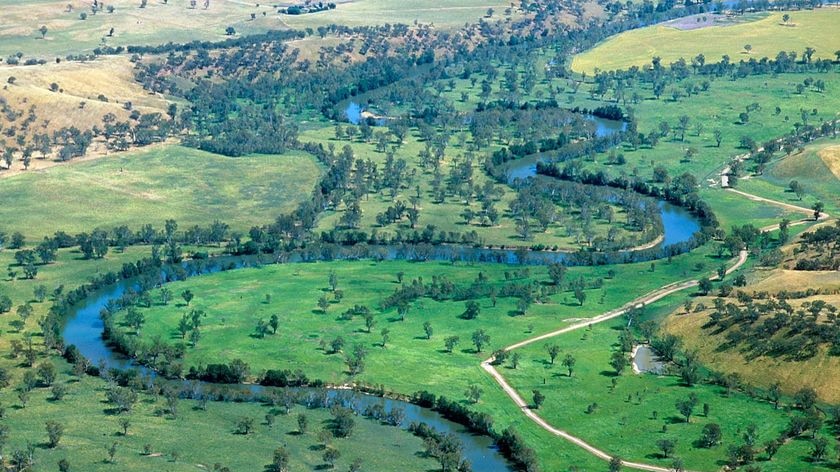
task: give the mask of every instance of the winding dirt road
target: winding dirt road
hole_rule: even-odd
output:
[[[577,330],[621,316],[633,308],[640,308],[675,293],[697,286],[700,280],[690,280],[669,284],[634,300],[623,306],[600,315],[551,332],[530,338],[504,348],[506,352]],[[538,415],[493,365],[494,357],[490,357],[481,363],[481,367],[493,377],[503,390],[528,418],[545,430],[581,448],[600,459],[607,461],[612,460],[612,455],[588,443],[582,439],[552,425]],[[756,201],[760,201],[783,207],[794,211],[812,214],[814,210],[760,197],[733,189],[728,190]],[[622,461],[623,467],[650,472],[673,472],[670,468],[630,461]],[[747,249],[740,251],[736,260],[726,271],[727,275],[737,270],[745,264],[749,256]],[[813,223],[814,218],[805,218],[790,224],[792,226]],[[775,224],[760,229],[764,232],[777,230],[780,226]],[[818,220],[829,219],[828,213],[821,213]],[[711,280],[719,278],[715,275]]]

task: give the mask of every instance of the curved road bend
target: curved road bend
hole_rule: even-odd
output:
[[[634,307],[641,307],[659,300],[667,296],[698,285],[699,280],[691,280],[666,285],[635,300],[617,309],[609,311],[603,314],[558,330],[524,340],[504,348],[505,352],[547,339],[619,317]],[[608,461],[613,457],[606,452],[565,431],[556,428],[539,416],[497,370],[492,364],[494,357],[490,357],[481,363],[481,367],[490,374],[526,416],[547,431],[583,449],[602,460]],[[765,202],[799,212],[810,214],[814,210],[757,196],[730,188],[726,189],[730,191],[746,197],[752,200]],[[651,472],[672,472],[672,469],[654,465],[629,461],[621,461],[624,467]],[[746,263],[750,252],[741,250],[734,264],[725,271],[727,275],[737,270]],[[807,218],[790,224],[791,226],[806,224],[815,220]],[[777,230],[779,225],[776,224],[761,228],[762,232]],[[831,216],[824,212],[819,215],[818,221],[826,220]],[[715,275],[711,280],[718,279]]]

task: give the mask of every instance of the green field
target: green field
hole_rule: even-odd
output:
[[[256,403],[209,403],[205,412],[195,401],[180,400],[176,417],[160,413],[168,408],[163,398],[143,394],[132,412],[118,415],[109,412],[111,407],[105,401],[106,382],[95,378],[76,378],[61,374],[57,382],[67,385],[67,395],[60,401],[52,400],[49,388],[38,388],[33,391],[25,408],[21,408],[15,392],[7,389],[0,394],[5,410],[4,423],[10,427],[11,439],[5,446],[4,453],[26,448],[27,443],[35,445],[35,456],[39,470],[56,470],[56,463],[65,458],[73,470],[98,471],[129,470],[162,470],[173,471],[212,470],[214,464],[221,464],[235,471],[260,470],[271,461],[275,448],[286,447],[291,459],[290,467],[297,470],[311,470],[326,466],[317,433],[328,426],[331,416],[327,410],[296,407],[286,416],[278,409]],[[334,439],[331,443],[341,454],[335,470],[346,470],[354,459],[361,458],[366,470],[385,470],[398,462],[405,471],[426,471],[436,467],[436,461],[425,456],[423,441],[402,430],[359,417],[350,438]],[[64,425],[64,434],[57,448],[48,448],[45,421],[55,421]],[[254,419],[254,431],[247,435],[237,434],[237,423],[243,418]],[[307,415],[309,428],[306,434],[298,434],[297,414]],[[120,418],[128,418],[131,423],[127,436],[122,434]],[[117,442],[117,451],[113,463],[108,460],[107,448]],[[264,418],[269,414],[275,417],[274,423],[270,428]],[[60,370],[70,370],[66,364],[60,364]],[[148,444],[150,455],[143,452]]]
[[[196,295],[188,308],[180,299],[165,306],[159,303],[143,311],[147,321],[141,331],[141,340],[151,340],[158,337],[172,343],[182,342],[177,327],[182,315],[194,309],[206,312],[201,327],[201,340],[196,347],[187,349],[186,366],[194,366],[240,358],[248,363],[254,372],[300,365],[312,377],[339,384],[348,379],[343,356],[320,347],[321,340],[328,344],[339,335],[345,339],[345,353],[359,342],[371,352],[365,372],[355,380],[384,384],[398,392],[410,393],[422,387],[417,381],[417,372],[423,372],[426,385],[446,384],[479,373],[478,365],[487,353],[525,337],[531,332],[540,333],[563,326],[569,319],[593,316],[675,279],[693,276],[695,263],[704,261],[710,271],[720,263],[699,253],[675,258],[671,264],[660,263],[652,273],[649,263],[614,266],[615,278],[605,280],[603,288],[587,290],[587,300],[582,307],[568,290],[530,305],[525,316],[518,314],[516,298],[499,296],[495,308],[489,298],[479,299],[482,314],[473,321],[459,317],[466,307],[463,301],[444,300],[438,301],[425,297],[412,303],[404,321],[400,321],[396,309],[379,310],[380,303],[398,287],[397,274],[403,271],[405,285],[420,277],[429,284],[434,276],[443,277],[457,286],[468,287],[482,272],[487,278],[487,283],[501,291],[505,284],[504,272],[512,273],[513,268],[500,265],[454,265],[447,263],[373,262],[342,262],[307,264],[274,265],[197,277],[171,284],[170,291],[178,295],[188,289]],[[369,334],[361,315],[349,320],[341,319],[340,314],[356,305],[364,305],[372,310],[376,324]],[[273,313],[280,319],[277,334],[259,338],[254,331],[259,320],[268,321]],[[570,268],[567,279],[606,277],[607,268]],[[511,283],[547,283],[546,268],[531,268],[528,277],[512,278]],[[478,354],[470,339],[472,332],[480,328],[486,330],[491,340]],[[331,270],[338,278],[342,299],[337,303],[329,292],[328,281]],[[459,335],[461,342],[452,354],[444,352],[444,338]],[[316,302],[324,295],[331,301],[325,315]],[[631,287],[623,286],[619,281],[643,275],[643,279]],[[422,326],[428,320],[434,329],[433,338],[427,339]],[[389,342],[382,348],[381,331],[384,327],[390,331]],[[127,325],[122,330],[133,332]]]
[[[292,209],[302,200],[307,198],[320,172],[315,160],[309,155],[293,152],[280,156],[257,155],[241,158],[229,158],[178,146],[147,150],[54,167],[42,172],[25,173],[3,179],[0,191],[2,229],[8,233],[20,231],[33,240],[60,230],[72,233],[124,224],[136,229],[147,222],[159,226],[167,219],[175,219],[183,228],[196,224],[206,225],[217,218],[239,231],[246,231],[253,225],[263,224]]]
[[[684,388],[674,376],[636,375],[629,369],[617,379],[617,386],[613,391],[611,384],[614,374],[609,363],[611,352],[616,349],[619,334],[626,324],[626,320],[617,320],[574,332],[520,349],[524,361],[518,369],[505,368],[501,371],[525,398],[530,400],[532,390],[537,389],[546,395],[545,404],[539,410],[540,416],[555,425],[625,459],[670,466],[673,458],[663,458],[655,443],[662,438],[676,440],[676,449],[672,457],[682,458],[689,470],[717,471],[726,459],[727,446],[743,444],[741,437],[747,425],[756,424],[758,434],[758,445],[777,437],[786,426],[791,412],[776,410],[768,403],[752,399],[740,392],[727,397],[723,388],[705,385]],[[761,471],[830,470],[830,467],[803,462],[811,447],[807,439],[790,440],[771,461],[759,460]],[[550,366],[544,345],[555,342],[563,353],[572,353],[577,361],[572,378],[561,365]],[[698,447],[694,444],[706,423],[719,423],[723,433],[723,443],[710,449]],[[698,395],[699,403],[691,423],[687,424],[675,406],[677,401],[687,398],[690,393]],[[709,416],[702,416],[702,406],[706,402],[710,407]],[[659,303],[677,305],[680,299]],[[592,412],[587,413],[588,405],[597,404]]]
[[[545,231],[540,231],[532,221],[533,234],[531,239],[523,240],[516,230],[516,221],[510,207],[518,193],[510,187],[496,182],[484,172],[482,160],[474,157],[472,168],[473,177],[472,182],[477,189],[491,181],[499,195],[494,200],[494,207],[500,214],[497,224],[482,223],[477,215],[467,225],[460,215],[468,208],[477,214],[481,212],[481,203],[472,194],[467,199],[448,191],[445,199],[440,202],[434,200],[432,182],[434,177],[432,171],[422,167],[419,155],[425,144],[417,133],[413,131],[399,146],[392,136],[390,144],[394,145],[395,159],[406,160],[409,177],[400,192],[393,197],[388,189],[364,195],[359,202],[362,214],[358,229],[363,231],[394,234],[398,230],[405,232],[412,231],[408,219],[383,227],[377,223],[376,216],[399,200],[408,205],[419,194],[419,218],[416,228],[420,230],[432,224],[437,232],[442,231],[459,233],[476,232],[482,245],[499,246],[531,246],[537,244],[556,247],[566,250],[574,250],[587,246],[582,235],[580,209],[571,204],[555,205],[556,218]],[[376,144],[359,139],[335,139],[334,127],[318,126],[314,123],[301,134],[301,140],[335,146],[339,150],[346,145],[350,146],[356,159],[369,160],[383,170],[386,154],[376,150]],[[618,229],[617,238],[643,239],[642,244],[652,239],[624,225],[624,211],[615,205],[610,205],[616,216],[614,225],[602,218],[593,218],[592,232],[597,236],[605,236],[613,225]],[[466,158],[468,143],[460,146],[453,137],[441,166],[441,174],[447,177],[453,167]],[[318,231],[330,231],[338,226],[348,205],[342,204],[336,208],[325,211],[319,220]],[[374,133],[388,131],[384,128],[377,127]]]
[[[683,58],[688,62],[700,53],[704,54],[707,62],[716,62],[725,54],[735,61],[742,59],[769,57],[774,58],[779,51],[795,51],[800,54],[808,46],[816,49],[815,57],[834,59],[834,52],[840,48],[840,37],[834,32],[840,19],[840,10],[831,7],[810,11],[799,11],[787,12],[790,16],[789,24],[783,24],[782,12],[756,16],[755,21],[689,30],[683,30],[665,25],[657,25],[625,32],[609,38],[593,48],[574,57],[571,67],[574,71],[591,73],[596,69],[606,71],[650,64],[652,57],[661,57],[663,65]],[[750,44],[750,53],[746,52],[744,46]]]
[[[106,471],[118,467],[124,470],[158,470],[181,471],[211,468],[218,463],[235,471],[260,470],[269,462],[276,447],[284,446],[290,454],[292,467],[299,470],[316,468],[325,464],[317,433],[328,424],[329,412],[296,407],[289,416],[279,415],[279,410],[256,403],[232,403],[210,402],[205,412],[195,401],[181,400],[176,418],[161,412],[167,408],[163,396],[142,395],[132,412],[114,415],[104,397],[109,383],[97,378],[72,376],[67,362],[43,352],[37,356],[36,365],[49,359],[59,368],[56,383],[66,385],[67,395],[60,401],[53,400],[49,388],[37,388],[31,392],[24,409],[18,397],[18,388],[25,370],[19,358],[4,355],[0,361],[0,368],[9,373],[11,386],[0,389],[0,402],[4,411],[2,424],[9,426],[9,439],[4,441],[4,457],[33,443],[38,469],[53,470],[60,459],[67,459],[73,470]],[[118,269],[122,264],[147,255],[149,247],[132,247],[123,252],[112,252],[101,260],[82,260],[76,251],[61,250],[57,262],[42,267],[35,280],[5,279],[0,287],[0,296],[10,296],[15,306],[31,300],[34,312],[28,319],[23,334],[13,330],[9,322],[18,318],[14,313],[4,315],[0,321],[0,348],[8,353],[10,340],[25,340],[25,334],[38,332],[37,320],[45,314],[51,302],[35,303],[32,296],[34,286],[43,285],[50,291],[60,284],[69,290],[96,274]],[[375,422],[358,418],[353,435],[348,439],[337,439],[331,444],[343,454],[335,467],[346,469],[355,458],[363,458],[366,469],[384,470],[394,463],[404,464],[407,470],[422,471],[435,467],[436,462],[420,453],[425,449],[421,440],[392,427],[380,426]],[[56,449],[46,447],[45,421],[57,421],[65,426],[64,436]],[[248,435],[235,434],[237,422],[246,416],[255,419],[255,431]],[[296,435],[298,413],[308,415],[309,433]],[[0,267],[12,267],[12,251],[0,251]],[[128,417],[131,423],[128,436],[122,435],[118,419]],[[115,441],[118,445],[114,463],[107,462],[107,450]],[[270,429],[263,417],[270,413],[276,418],[275,424]],[[40,351],[40,336],[35,335],[36,350]],[[150,445],[151,455],[142,453],[146,445]],[[244,447],[249,454],[241,454]]]
[[[770,165],[761,176],[740,182],[739,189],[764,197],[786,202],[795,205],[809,208],[817,201],[824,203],[828,213],[835,214],[840,210],[840,179],[829,166],[828,162],[836,164],[836,151],[839,140],[835,139],[824,139],[806,147],[803,152],[781,157]],[[804,187],[805,193],[801,201],[788,185],[794,180],[798,181]]]

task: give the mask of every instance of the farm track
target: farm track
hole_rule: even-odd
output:
[[[633,308],[639,308],[681,291],[697,286],[700,280],[695,279],[665,285],[622,306],[598,316],[584,320],[552,332],[532,337],[502,349],[506,352],[557,336],[617,318]],[[481,367],[494,378],[503,390],[525,415],[540,427],[553,435],[561,438],[583,449],[596,457],[608,462],[614,457],[607,452],[564,430],[557,428],[541,417],[537,413],[507,381],[493,364],[495,357],[490,357],[481,363]],[[810,215],[813,210],[757,196],[733,189],[728,190],[755,201],[760,201]],[[632,469],[650,472],[673,472],[671,468],[631,461],[622,461],[623,466]],[[748,261],[749,251],[745,249],[740,251],[736,261],[725,271],[727,275],[741,268]],[[800,225],[826,220],[830,217],[827,213],[821,213],[818,219],[807,218],[791,223],[791,226]],[[763,232],[773,231],[779,228],[778,223],[761,228]],[[715,275],[711,280],[719,278]]]

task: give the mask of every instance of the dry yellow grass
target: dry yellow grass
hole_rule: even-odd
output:
[[[19,132],[31,138],[34,133],[52,132],[63,127],[75,126],[83,131],[97,125],[101,126],[103,116],[111,112],[120,120],[126,120],[131,112],[123,107],[129,100],[140,113],[165,112],[170,102],[160,95],[147,93],[133,78],[132,63],[125,57],[107,57],[88,63],[63,62],[59,64],[51,63],[40,66],[10,67],[6,66],[0,67],[0,81],[6,84],[0,92],[0,97],[21,116],[12,121],[5,116],[0,116],[0,124],[18,127]],[[36,119],[26,132],[21,131],[21,123],[33,108]],[[54,93],[49,87],[55,82],[62,90]],[[14,84],[7,84],[9,77],[15,77]],[[100,94],[107,98],[107,102],[98,99]]]
[[[821,159],[836,177],[840,178],[840,145],[834,145],[825,148],[819,151],[818,154]]]
[[[219,40],[225,38],[225,28],[232,26],[240,33],[252,33],[281,28],[282,24],[271,4],[234,0],[212,0],[206,10],[201,0],[195,9],[189,8],[187,0],[171,1],[165,4],[161,1],[149,1],[145,8],[139,8],[140,0],[111,0],[104,3],[115,8],[113,13],[102,11],[94,15],[91,11],[91,0],[0,0],[0,10],[4,16],[0,22],[0,55],[6,56],[21,50],[26,56],[57,56],[88,51],[102,44],[114,46],[157,44],[198,40]],[[38,30],[42,25],[48,28],[46,36],[42,38]],[[80,19],[81,12],[88,14],[85,20]],[[107,36],[111,28],[115,28],[113,36]],[[67,5],[73,5],[72,11],[67,11]],[[256,19],[250,20],[252,12]]]
[[[814,358],[799,363],[771,357],[762,357],[748,360],[736,349],[721,351],[717,349],[725,340],[724,334],[712,335],[701,327],[708,321],[711,310],[687,314],[681,310],[669,316],[663,324],[663,330],[680,337],[685,348],[697,351],[702,363],[719,372],[739,374],[746,383],[765,388],[777,380],[787,394],[792,394],[804,386],[809,386],[815,389],[822,400],[831,403],[840,403],[840,357],[828,355],[824,346]],[[812,272],[781,270],[772,270],[767,277],[747,287],[747,291],[766,291],[775,293],[782,289],[793,290],[810,287],[823,289],[830,292],[840,290],[840,272]],[[840,295],[820,295],[812,298],[792,300],[791,304],[797,307],[807,301],[819,299],[836,306],[840,304]],[[713,299],[709,297],[697,301],[711,307]]]

